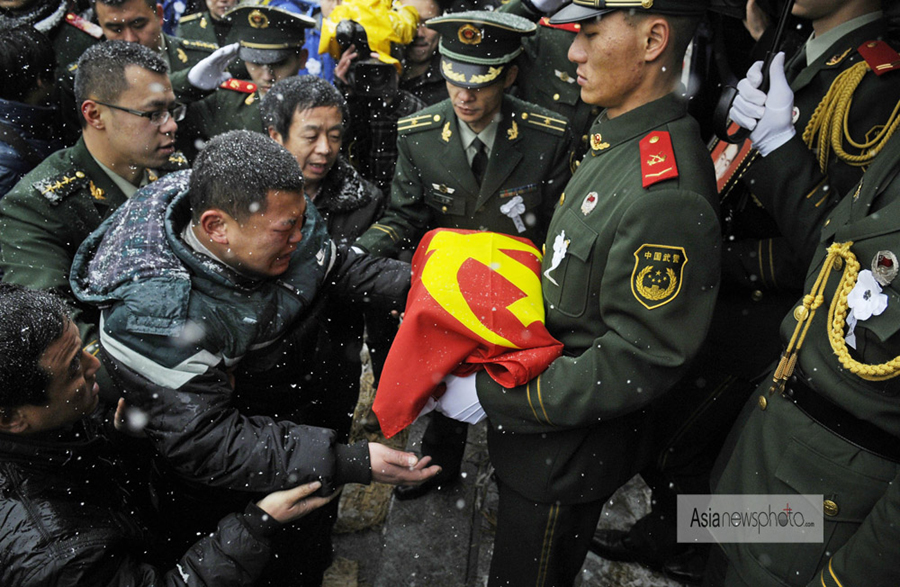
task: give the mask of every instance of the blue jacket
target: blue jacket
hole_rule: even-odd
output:
[[[52,136],[53,131],[58,128],[57,111],[55,107],[34,106],[22,103],[0,99],[0,122],[25,140],[40,160],[29,160],[26,154],[0,136],[0,197],[6,194],[22,177],[42,160],[64,146],[59,140]]]

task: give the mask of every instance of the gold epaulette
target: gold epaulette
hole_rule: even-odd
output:
[[[568,123],[565,119],[557,118],[534,112],[522,112],[519,117],[524,123],[555,135],[562,135],[565,131]]]
[[[437,126],[442,122],[443,118],[440,114],[416,114],[408,117],[402,118],[398,121],[398,133],[406,133],[429,129]]]
[[[33,183],[32,186],[54,206],[59,204],[64,199],[78,190],[87,186],[90,180],[83,171],[77,170],[72,171],[67,171],[52,177],[43,179]]]
[[[190,22],[199,18],[203,16],[203,12],[198,12],[192,14],[183,16],[179,19],[179,23],[185,23]]]
[[[101,27],[97,24],[89,21],[76,14],[70,12],[65,15],[65,20],[68,24],[97,39],[103,39],[103,32]]]
[[[180,42],[183,47],[190,49],[194,49],[212,52],[219,48],[216,44],[203,41],[196,40],[180,39]]]

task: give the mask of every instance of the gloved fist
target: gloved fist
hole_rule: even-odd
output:
[[[188,80],[191,85],[199,89],[207,91],[212,90],[232,77],[226,70],[229,65],[237,55],[239,50],[239,43],[234,43],[218,49],[192,67],[188,74]]]
[[[738,93],[729,112],[729,117],[741,126],[751,131],[750,138],[753,145],[764,157],[791,139],[797,133],[792,123],[793,93],[785,77],[784,68],[785,54],[780,52],[773,58],[769,72],[769,91],[766,93],[758,89],[762,81],[762,62],[758,61],[748,70],[747,75],[737,86]]]
[[[434,409],[452,419],[472,424],[476,424],[486,417],[477,395],[475,383],[476,379],[476,373],[463,377],[459,377],[451,375],[446,376],[443,381],[446,385],[446,392],[436,401]]]

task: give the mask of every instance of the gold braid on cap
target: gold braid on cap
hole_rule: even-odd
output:
[[[857,282],[860,265],[856,257],[850,249],[854,242],[850,241],[845,243],[834,243],[828,249],[828,253],[810,293],[803,297],[803,305],[795,309],[794,315],[798,322],[787,348],[783,354],[774,374],[770,392],[783,391],[786,382],[792,374],[796,364],[798,354],[807,334],[816,311],[824,302],[824,292],[830,272],[844,264],[844,270],[828,312],[827,333],[831,347],[844,368],[863,379],[871,381],[883,381],[900,375],[900,357],[896,357],[889,361],[879,364],[865,364],[854,359],[847,347],[844,331],[848,309],[847,298]]]
[[[855,141],[851,136],[848,127],[849,112],[854,92],[863,78],[871,69],[867,62],[863,61],[855,64],[840,74],[834,81],[825,96],[816,108],[802,135],[805,144],[811,149],[817,146],[820,169],[826,173],[830,154],[832,147],[838,159],[852,166],[867,166],[883,148],[900,124],[900,100],[895,106],[891,116],[875,137],[862,143]],[[844,148],[844,140],[852,147],[858,150],[857,154],[848,154]]]

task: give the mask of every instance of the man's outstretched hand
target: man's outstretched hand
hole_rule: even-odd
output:
[[[441,467],[435,465],[429,466],[432,457],[426,456],[420,459],[414,453],[399,451],[377,443],[368,443],[373,481],[397,485],[417,485],[436,475],[441,471]]]

